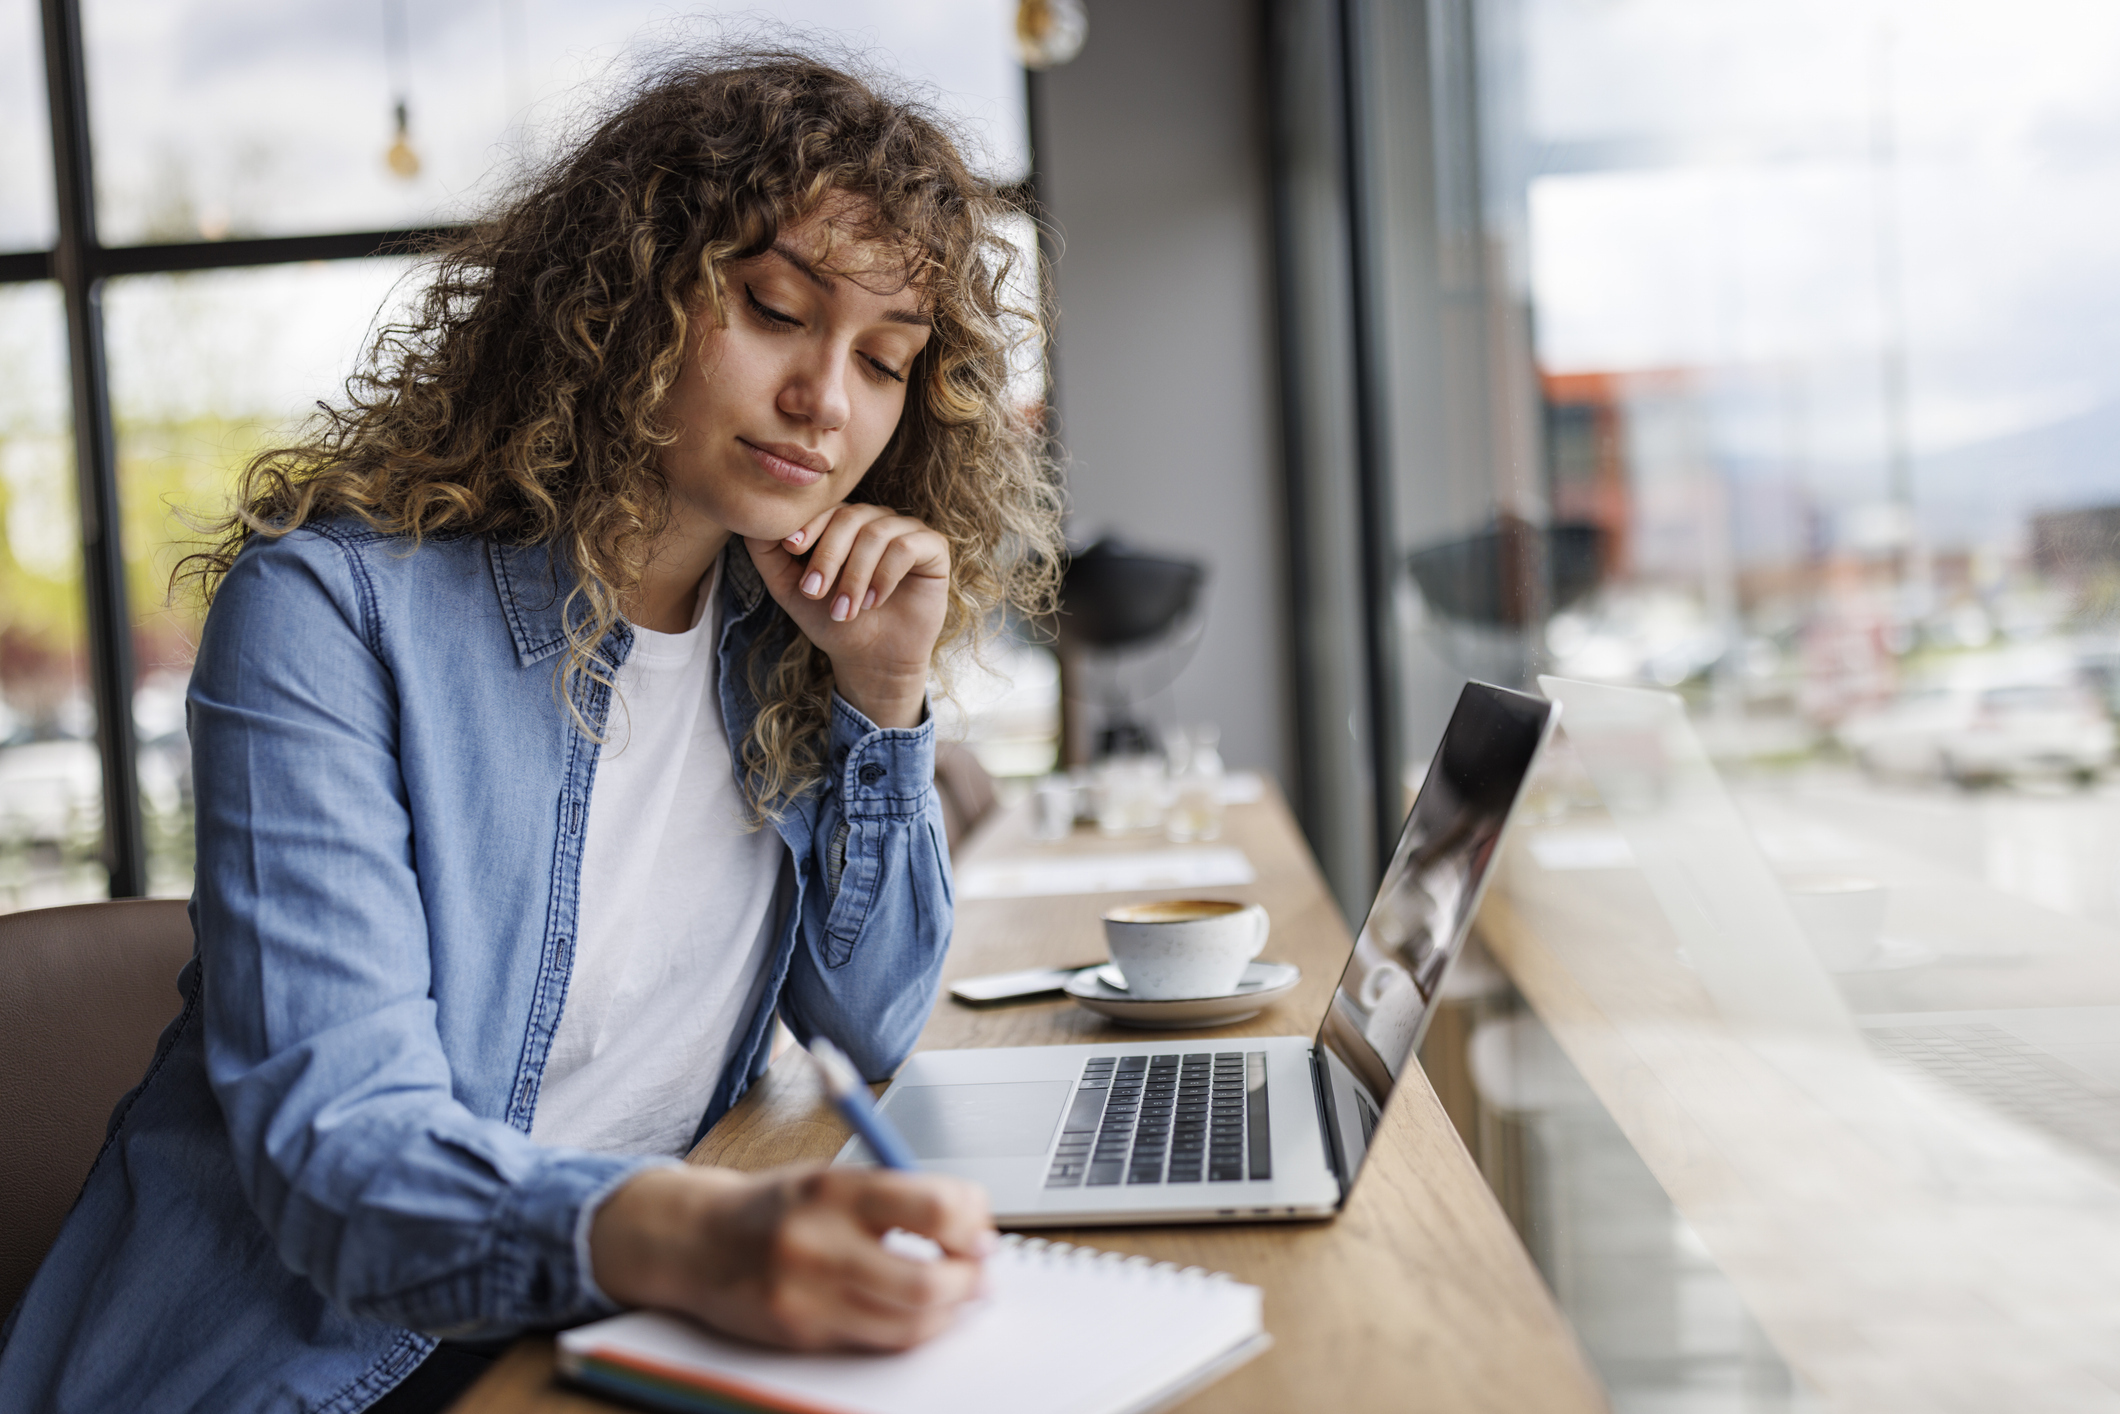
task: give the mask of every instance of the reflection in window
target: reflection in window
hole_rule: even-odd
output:
[[[200,619],[195,593],[184,587],[171,597],[171,573],[201,538],[197,527],[225,512],[237,477],[248,458],[299,422],[319,399],[333,399],[354,365],[373,319],[393,299],[410,261],[368,260],[129,278],[110,282],[105,300],[136,670],[133,704],[152,894],[189,893],[192,867],[191,788],[183,703]]]
[[[1494,74],[1489,173],[1498,205],[1519,204],[1542,403],[1548,511],[1555,531],[1579,535],[1591,568],[1569,595],[1555,545],[1547,659],[1564,675],[1679,687],[1696,701],[1718,753],[1731,762],[1809,763],[1886,790],[2092,782],[2113,760],[2112,702],[2120,661],[2120,272],[2103,233],[2120,226],[2120,9],[2054,0],[2019,5],[1742,3],[1704,10],[1683,0],[1487,0],[1481,13]]]
[[[50,249],[56,237],[47,97],[43,71],[39,7],[35,0],[0,0],[0,252]]]
[[[1824,1405],[1780,1356],[1744,1298],[1552,1035],[1490,966],[1465,980],[1422,1058],[1431,1071],[1462,1078],[1444,1102],[1601,1380],[1615,1414],[1814,1414]],[[1440,1053],[1445,1038],[1456,1041],[1457,1054]]]
[[[671,19],[671,6],[635,0],[498,0],[470,7],[383,0],[352,6],[289,6],[270,0],[82,0],[101,230],[107,243],[120,244],[387,228],[461,217],[495,191],[515,155],[535,155],[542,138],[564,126],[596,88],[623,81],[638,63],[722,34],[713,18]],[[785,4],[695,7],[740,16],[727,32],[741,38],[759,18],[833,36],[915,80],[936,84],[938,101],[984,138],[995,174],[1012,181],[1026,165],[1021,74],[1013,49],[1013,4],[995,0],[947,0],[915,6],[878,6],[867,0],[793,0]]]
[[[101,775],[89,685],[73,452],[65,384],[66,348],[61,300],[56,286],[40,282],[0,287],[0,911],[86,901],[106,895],[108,876],[101,859]]]

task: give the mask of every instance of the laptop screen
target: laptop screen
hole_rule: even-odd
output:
[[[1547,700],[1475,682],[1464,688],[1406,822],[1316,1040],[1330,1080],[1325,1099],[1342,1182],[1352,1181],[1395,1079],[1413,1060],[1448,967],[1461,948],[1480,899],[1494,852],[1557,709]]]

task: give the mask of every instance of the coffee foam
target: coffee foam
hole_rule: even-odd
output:
[[[1145,902],[1117,907],[1104,914],[1108,920],[1125,923],[1180,923],[1227,916],[1242,911],[1245,905],[1224,900],[1183,899]]]

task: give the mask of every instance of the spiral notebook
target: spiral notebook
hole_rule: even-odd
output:
[[[795,1414],[1050,1414],[1146,1414],[1174,1402],[1248,1360],[1271,1344],[1261,1322],[1261,1290],[1219,1274],[1011,1234],[987,1264],[989,1295],[968,1307],[949,1331],[910,1351],[892,1354],[798,1354],[746,1345],[661,1313],[633,1312],[565,1332],[559,1338],[559,1369],[576,1383],[651,1407],[679,1411],[789,1411]]]

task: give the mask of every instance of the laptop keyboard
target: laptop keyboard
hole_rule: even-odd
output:
[[[1068,1112],[1046,1184],[1048,1188],[1170,1183],[1223,1182],[1271,1178],[1265,1052],[1204,1052],[1150,1056],[1092,1057],[1087,1061]]]
[[[2120,1093],[2099,1089],[2064,1064],[1998,1026],[1982,1022],[1957,1022],[1867,1030],[1887,1061],[1911,1066],[1968,1094],[2007,1115],[2038,1128],[2110,1165],[2120,1166]]]

